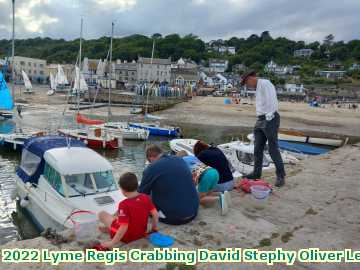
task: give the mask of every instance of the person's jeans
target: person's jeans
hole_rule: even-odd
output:
[[[261,178],[262,173],[263,159],[264,149],[266,145],[266,142],[268,142],[268,148],[270,156],[274,163],[276,168],[276,174],[278,178],[284,178],[286,174],[285,171],[283,161],[279,150],[278,139],[278,131],[280,124],[280,115],[276,112],[273,119],[270,122],[265,119],[258,119],[255,125],[254,130],[255,143],[254,150],[254,168],[253,175],[258,178]]]

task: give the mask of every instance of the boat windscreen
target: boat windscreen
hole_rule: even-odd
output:
[[[20,166],[23,171],[29,176],[31,176],[35,173],[41,162],[41,158],[33,153],[29,151],[26,149],[24,149],[22,153],[21,165]]]

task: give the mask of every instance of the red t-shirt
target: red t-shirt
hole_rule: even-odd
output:
[[[150,197],[144,194],[139,194],[137,197],[131,198],[126,199],[119,203],[117,215],[118,215],[116,219],[112,222],[110,230],[110,235],[112,239],[121,225],[127,224],[128,228],[121,241],[127,243],[137,240],[145,236],[147,230],[148,218],[152,210],[156,209],[151,200]]]

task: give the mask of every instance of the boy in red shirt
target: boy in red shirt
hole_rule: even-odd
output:
[[[98,228],[104,232],[109,232],[112,240],[102,243],[101,245],[106,248],[111,249],[120,242],[127,243],[143,238],[147,232],[148,218],[150,214],[152,217],[152,231],[157,231],[158,217],[158,213],[149,196],[137,192],[138,187],[138,183],[136,175],[132,173],[124,173],[119,180],[119,185],[123,194],[126,198],[126,199],[119,203],[118,210],[114,215],[112,215],[104,211],[99,213],[99,220],[106,226]]]

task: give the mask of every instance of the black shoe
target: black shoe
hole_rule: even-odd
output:
[[[278,177],[276,181],[275,186],[279,188],[285,185],[285,178],[283,177]]]
[[[261,176],[258,176],[253,174],[249,174],[243,177],[250,180],[256,180],[261,178]]]

